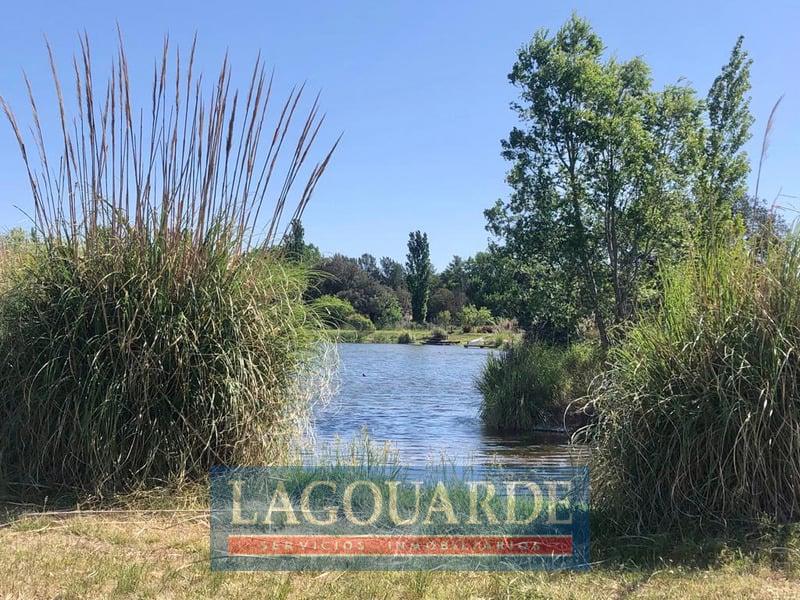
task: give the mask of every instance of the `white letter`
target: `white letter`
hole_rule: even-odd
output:
[[[232,525],[254,525],[257,521],[257,513],[254,512],[252,519],[245,519],[242,515],[241,499],[242,491],[242,480],[234,480],[229,482],[232,488],[232,517],[231,521]]]
[[[344,509],[347,519],[354,524],[359,525],[371,525],[377,521],[382,511],[383,503],[381,493],[377,485],[369,481],[355,481],[346,487],[343,497]],[[355,488],[360,485],[366,486],[372,494],[373,498],[373,511],[369,519],[365,521],[361,521],[354,515],[352,507],[352,496]]]
[[[570,511],[568,519],[560,520],[557,517],[557,506],[559,502],[557,495],[557,488],[560,484],[565,487],[568,493],[571,489],[571,481],[553,481],[548,483],[548,493],[549,497],[548,508],[548,523],[553,524],[572,524],[572,514]],[[569,498],[565,496],[563,503],[568,509],[570,505]]]
[[[392,522],[396,525],[410,525],[415,524],[419,516],[420,504],[420,489],[422,482],[413,482],[415,489],[415,509],[413,517],[401,521],[398,510],[398,487],[400,482],[396,481],[390,481],[385,483],[389,489],[389,516]]]
[[[315,518],[310,508],[310,495],[316,487],[323,485],[330,488],[333,493],[336,489],[336,484],[330,481],[314,481],[305,488],[301,496],[301,511],[305,519],[313,525],[321,526],[333,524],[336,520],[336,515],[337,511],[336,507],[326,507],[326,511],[328,515],[328,520],[320,520]]]
[[[437,484],[426,515],[423,524],[429,524],[432,522],[431,517],[432,512],[440,512],[445,514],[447,519],[447,524],[458,524],[458,520],[456,517],[446,489],[443,483],[440,480]]]
[[[518,481],[511,481],[506,483],[507,505],[506,524],[529,524],[538,517],[541,511],[543,502],[541,491],[538,485],[532,482]],[[534,499],[534,505],[530,516],[524,520],[520,520],[516,519],[516,502],[515,489],[517,485],[523,485],[529,489]]]
[[[297,524],[299,523],[294,512],[291,502],[285,488],[283,481],[278,481],[275,492],[272,498],[264,520],[264,524],[273,524],[271,519],[273,511],[278,512],[282,512],[286,514],[286,524]]]
[[[477,525],[481,524],[478,520],[478,500],[477,491],[478,485],[482,484],[486,486],[486,497],[479,503],[486,515],[487,523],[494,524],[498,523],[498,520],[494,514],[490,502],[495,497],[495,488],[492,483],[485,481],[469,481],[470,505],[470,516],[467,524]]]

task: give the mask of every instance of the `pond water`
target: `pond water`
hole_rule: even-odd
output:
[[[561,434],[539,434],[534,438],[510,437],[489,434],[483,429],[479,415],[481,396],[476,387],[476,380],[490,351],[459,346],[376,344],[339,344],[338,391],[330,402],[315,409],[313,419],[314,444],[318,447],[358,440],[365,430],[371,441],[379,443],[390,442],[397,450],[400,460],[407,464],[423,464],[445,460],[457,464],[509,464],[547,466],[566,466],[585,462],[585,451],[568,445]]]

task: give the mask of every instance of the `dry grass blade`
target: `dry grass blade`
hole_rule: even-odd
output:
[[[21,151],[32,189],[38,237],[0,255],[4,279],[0,297],[0,462],[0,480],[34,494],[62,488],[93,494],[203,478],[212,465],[231,462],[264,463],[285,453],[320,385],[311,385],[320,354],[321,326],[303,301],[310,274],[305,267],[284,262],[273,246],[286,209],[299,219],[334,149],[309,165],[322,121],[316,99],[302,118],[303,88],[292,90],[274,120],[270,111],[273,83],[258,58],[242,103],[233,87],[230,62],[225,58],[215,80],[207,85],[196,71],[194,42],[186,59],[165,40],[151,79],[148,111],[139,108],[121,35],[107,83],[97,86],[88,36],[84,35],[73,66],[75,106],[68,104],[51,47],[48,52],[54,82],[59,135],[57,157],[49,157],[38,103],[28,83],[33,120],[32,142],[28,142],[12,109],[0,99]],[[305,171],[306,183],[295,198],[292,188]],[[261,207],[273,201],[266,224],[260,222]]]
[[[50,44],[47,48],[57,102],[61,138],[58,161],[49,157],[33,91],[28,87],[33,119],[33,143],[38,151],[38,163],[28,151],[25,137],[10,106],[0,98],[0,104],[14,131],[28,173],[35,205],[36,225],[43,234],[70,245],[75,252],[82,243],[90,243],[99,230],[110,230],[114,237],[134,232],[143,244],[158,237],[168,253],[179,232],[192,231],[197,244],[219,243],[231,244],[239,251],[246,251],[255,239],[266,245],[274,245],[293,186],[307,164],[325,116],[319,113],[318,97],[300,121],[293,151],[285,159],[285,175],[277,187],[270,185],[298,116],[305,86],[291,92],[277,115],[271,136],[264,137],[273,89],[272,75],[267,77],[260,57],[256,60],[245,96],[247,101],[241,106],[238,91],[232,90],[231,67],[226,56],[211,90],[206,90],[201,77],[195,76],[195,42],[185,60],[177,49],[172,60],[169,39],[165,39],[160,58],[153,73],[149,106],[140,109],[131,105],[134,98],[122,36],[107,84],[96,87],[88,35],[80,37],[80,55],[73,60],[75,92],[74,117],[70,111]],[[308,169],[307,181],[292,210],[292,219],[301,216],[321,174],[328,165],[334,147]],[[271,193],[274,199],[269,221],[259,224],[262,205]]]
[[[782,94],[773,106],[769,116],[762,140],[762,146],[758,165],[754,196],[754,203],[757,203],[759,199],[758,195],[762,168],[764,162],[767,156],[770,140],[771,133],[773,129],[776,112],[784,96]]]

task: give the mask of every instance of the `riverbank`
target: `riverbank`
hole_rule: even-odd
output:
[[[456,330],[447,333],[447,337],[443,339],[437,338],[436,329],[381,329],[373,331],[359,331],[352,329],[341,329],[330,332],[336,342],[341,343],[370,343],[393,344],[419,344],[468,345],[472,347],[499,348],[518,340],[522,339],[522,334],[518,332],[503,331],[492,333],[478,333],[474,332],[466,333]]]
[[[10,517],[5,514],[0,534],[0,596],[15,598],[205,598],[209,597],[250,598],[255,594],[267,598],[563,598],[581,599],[606,598],[794,598],[800,596],[800,567],[797,538],[774,540],[775,549],[754,551],[721,541],[676,543],[671,537],[664,545],[670,552],[662,554],[657,540],[643,538],[621,540],[615,545],[628,553],[609,555],[593,548],[593,569],[587,572],[526,572],[522,573],[428,572],[212,573],[209,568],[208,514],[205,510],[171,509],[164,512],[141,511],[90,512],[60,516],[51,514]]]

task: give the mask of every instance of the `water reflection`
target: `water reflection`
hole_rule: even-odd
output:
[[[388,441],[395,445],[403,462],[412,464],[439,463],[443,457],[453,463],[564,466],[586,463],[586,451],[566,444],[562,434],[542,434],[526,438],[491,435],[484,431],[478,415],[481,397],[475,386],[475,381],[490,351],[456,347],[369,344],[340,344],[339,391],[329,404],[316,408],[314,416],[314,437],[316,446],[331,445],[337,438],[345,442],[358,438],[365,429],[371,440],[379,444]]]

